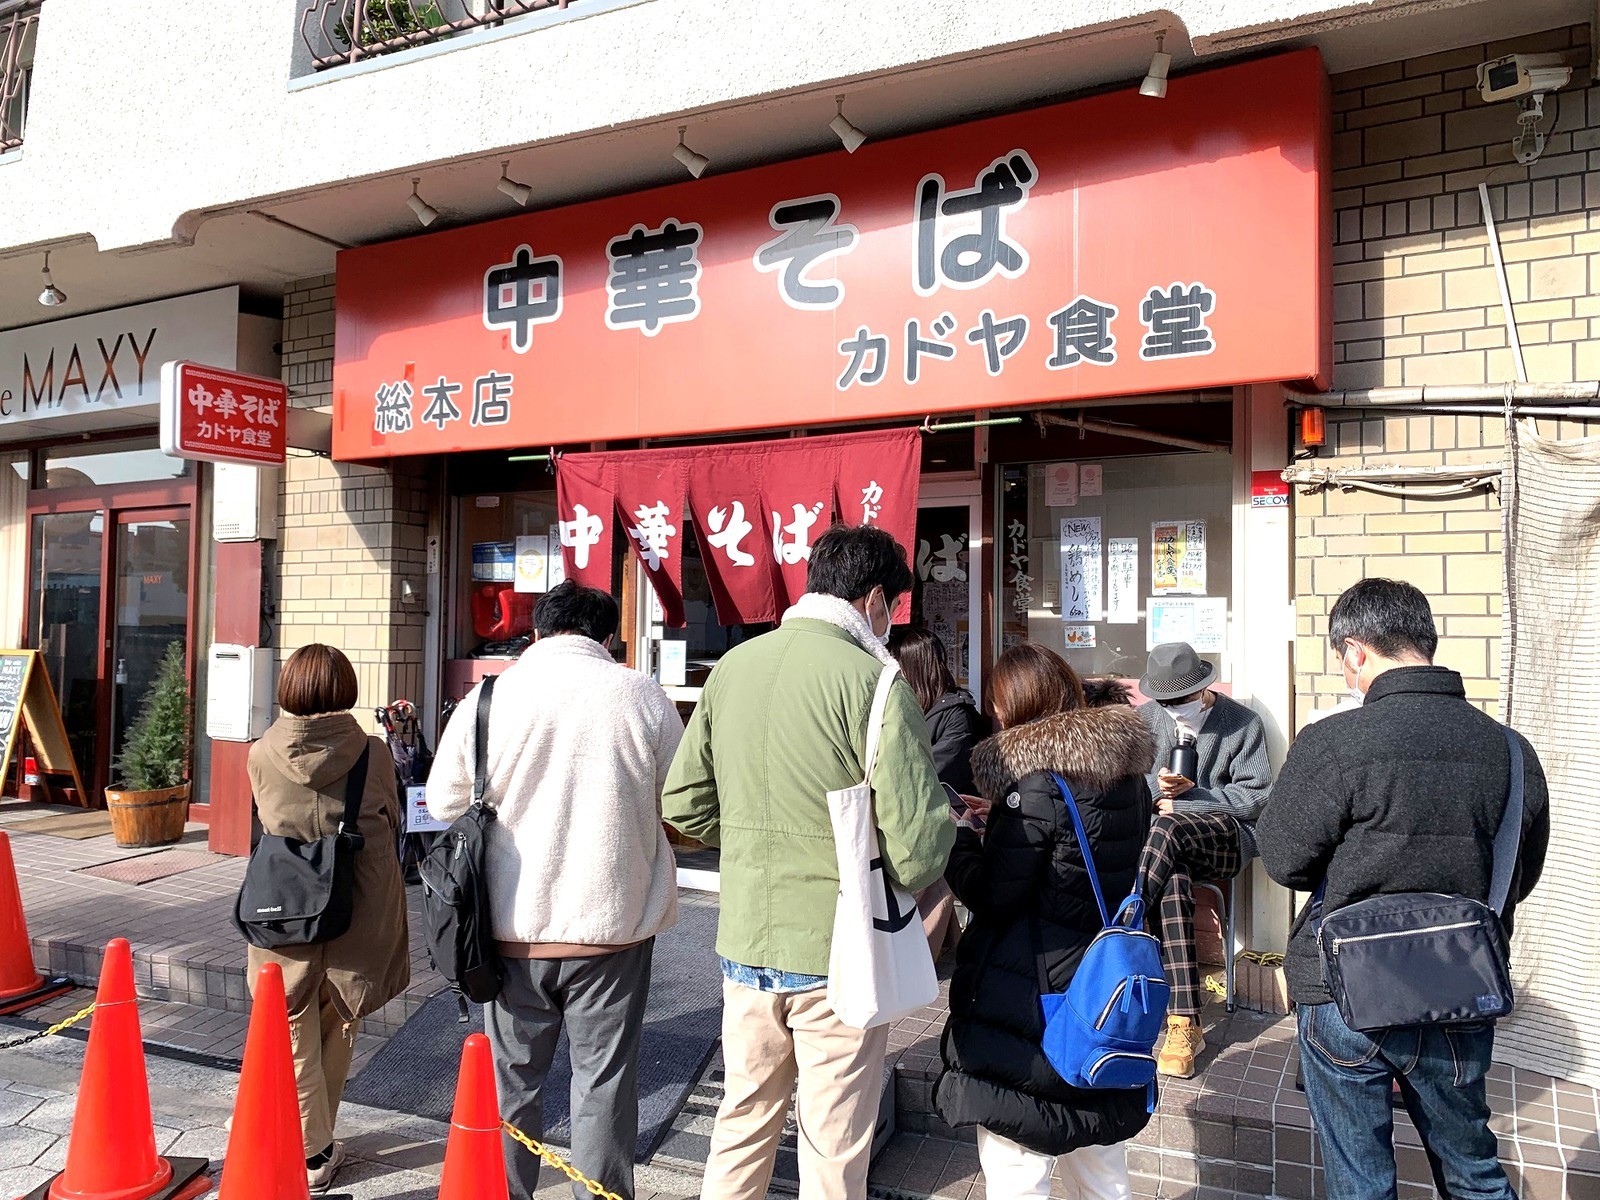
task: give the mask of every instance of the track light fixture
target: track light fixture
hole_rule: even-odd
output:
[[[686,169],[692,177],[699,179],[710,164],[710,160],[687,146],[684,140],[687,126],[681,126],[679,130],[679,141],[673,152],[674,159]]]
[[[509,161],[502,162],[502,173],[496,185],[497,190],[511,199],[521,206],[526,206],[532,194],[531,186],[513,180],[508,176]]]
[[[837,114],[829,124],[829,128],[839,139],[848,153],[854,153],[867,139],[867,135],[850,121],[843,113],[842,107],[845,96],[841,95],[836,98],[838,109]]]
[[[1167,94],[1167,80],[1172,56],[1164,51],[1164,38],[1167,31],[1163,29],[1157,32],[1157,49],[1152,56],[1147,74],[1142,82],[1139,90],[1141,95],[1154,98],[1164,98]]]
[[[428,204],[418,193],[420,178],[413,178],[413,190],[406,203],[420,224],[425,227],[431,225],[440,215],[437,209]]]
[[[49,251],[45,251],[42,273],[44,286],[38,297],[38,303],[43,306],[50,307],[60,306],[66,302],[68,298],[66,294],[54,284],[49,267]]]

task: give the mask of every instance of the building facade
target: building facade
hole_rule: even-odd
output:
[[[0,2],[0,365],[0,390],[39,386],[17,347],[72,330],[46,323],[234,289],[229,315],[276,322],[266,345],[223,365],[281,373],[293,405],[332,426],[297,439],[275,490],[275,536],[245,549],[205,537],[217,472],[190,464],[184,497],[146,494],[146,458],[52,498],[48,476],[66,450],[147,455],[155,428],[149,406],[97,413],[92,427],[0,420],[0,548],[11,547],[0,599],[0,643],[50,649],[47,531],[102,514],[96,620],[116,625],[106,532],[143,505],[162,529],[191,504],[183,633],[203,704],[205,648],[217,640],[269,647],[278,660],[310,640],[340,644],[358,666],[363,709],[409,699],[435,734],[444,704],[513,654],[527,621],[517,573],[580,569],[560,533],[585,455],[675,452],[690,473],[755,443],[922,430],[909,444],[916,499],[903,531],[919,570],[915,614],[944,635],[957,678],[976,691],[997,654],[1016,639],[1045,640],[1087,673],[1139,677],[1148,645],[1179,635],[1205,645],[1229,691],[1261,713],[1279,758],[1296,730],[1344,692],[1324,637],[1330,603],[1363,574],[1410,578],[1434,599],[1442,663],[1463,672],[1472,700],[1497,713],[1503,692],[1507,406],[1556,441],[1585,436],[1600,373],[1589,272],[1600,257],[1600,116],[1588,6],[1554,0],[1327,5],[1313,0],[1084,5],[606,0],[288,1],[226,6],[124,0],[111,48],[92,0]],[[606,518],[612,553],[595,566],[625,602],[624,655],[687,704],[719,651],[773,619],[772,607],[729,612],[721,527],[686,482],[668,509],[681,575],[644,570],[628,503]],[[629,328],[615,314],[621,245],[698,228],[697,318]],[[103,787],[127,672],[99,637],[63,704]],[[248,846],[242,746],[198,739],[196,778],[218,849]],[[1243,945],[1272,950],[1284,941],[1292,899],[1257,876],[1239,898]],[[1540,98],[1483,99],[1478,67],[1515,54],[1563,78]],[[763,481],[747,477],[745,487],[757,542],[782,564],[786,521],[770,529]],[[515,420],[477,420],[482,380],[511,373]],[[65,305],[37,305],[45,251]],[[849,519],[842,476],[814,501]],[[120,327],[96,330],[96,378]],[[1173,269],[1134,271],[1152,245]],[[679,592],[658,610],[652,579]]]

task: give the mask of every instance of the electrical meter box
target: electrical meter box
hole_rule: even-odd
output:
[[[270,722],[273,693],[273,653],[271,649],[229,644],[213,644],[208,655],[206,719],[206,734],[215,741],[252,741],[262,737]]]
[[[276,468],[230,463],[216,463],[213,468],[213,537],[217,542],[276,539],[278,528],[278,495],[281,472]]]

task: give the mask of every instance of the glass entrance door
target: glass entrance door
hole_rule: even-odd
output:
[[[42,654],[61,706],[73,754],[92,803],[112,780],[114,764],[168,645],[177,642],[187,659],[191,605],[192,510],[186,507],[122,510],[99,508],[36,514],[32,521],[29,637]]]
[[[103,590],[106,510],[89,510],[35,515],[32,529],[30,642],[42,655],[61,708],[71,748],[84,785],[94,791],[98,777],[102,658],[101,626]]]
[[[119,514],[115,550],[116,590],[111,647],[112,664],[111,763],[115,763],[169,646],[176,644],[187,662],[190,601],[190,522],[188,509]]]

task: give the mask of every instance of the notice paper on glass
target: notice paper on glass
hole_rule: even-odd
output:
[[[1204,595],[1207,589],[1206,521],[1202,520],[1190,521],[1160,521],[1152,524],[1152,589],[1156,594],[1183,595]]]
[[[1094,625],[1069,625],[1064,628],[1065,642],[1066,649],[1091,649],[1096,648],[1096,630]]]
[[[1112,538],[1107,543],[1106,622],[1117,624],[1137,624],[1139,611],[1138,574],[1139,542],[1137,538]]]
[[[519,593],[543,593],[548,589],[549,539],[546,535],[525,535],[516,537],[514,590]]]
[[[1045,502],[1047,507],[1068,507],[1075,506],[1079,503],[1080,485],[1079,465],[1073,462],[1049,464],[1045,469]]]
[[[551,590],[565,581],[565,573],[564,556],[561,547],[559,525],[552,525],[549,530],[548,543],[551,552],[547,564],[547,585]]]
[[[1103,466],[1099,464],[1083,464],[1079,471],[1079,489],[1081,497],[1097,497],[1102,495],[1103,481]]]
[[[1060,523],[1061,603],[1061,620],[1070,623],[1096,622],[1101,619],[1103,587],[1102,529],[1100,517],[1064,518]]]
[[[1148,602],[1147,651],[1160,645],[1187,641],[1199,654],[1222,654],[1226,648],[1227,620],[1227,600],[1222,597],[1149,597]]]
[[[670,640],[659,643],[659,683],[664,687],[683,687],[687,681],[687,656],[688,642],[679,640]]]

